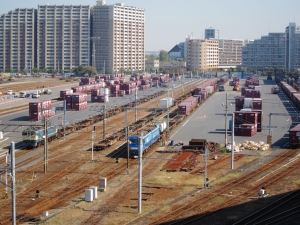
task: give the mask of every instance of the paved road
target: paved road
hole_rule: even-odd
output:
[[[234,97],[240,95],[240,92],[233,92],[231,87],[225,84],[226,92],[217,92],[203,104],[175,130],[171,134],[171,138],[175,143],[182,141],[187,144],[191,138],[205,138],[205,139],[223,144],[225,143],[225,106],[221,105],[225,102],[227,92],[228,95],[228,120],[231,119],[235,106],[235,102]],[[235,136],[235,143],[241,143],[245,140],[249,140],[257,142],[261,141],[266,142],[269,131],[269,113],[290,113],[299,112],[290,101],[283,92],[277,95],[271,94],[271,87],[276,84],[274,81],[264,80],[260,79],[261,91],[261,96],[263,100],[263,123],[262,132],[258,132],[255,136],[249,137]],[[289,116],[273,116],[271,122],[271,132],[273,136],[273,146],[287,146],[288,142],[288,130],[298,123],[298,118]],[[231,141],[231,131],[228,131],[228,141]],[[242,84],[246,81],[242,80]]]
[[[25,129],[27,126],[20,127],[22,126],[17,127],[16,125],[24,125],[41,124],[41,122],[29,122],[28,110],[23,110],[21,111],[2,116],[0,116],[0,120],[2,124],[10,124],[15,126],[0,125],[0,131],[4,131],[3,132],[4,139],[0,140],[0,151],[1,153],[1,147],[5,148],[9,145],[11,141],[19,142],[21,139],[21,131]],[[97,108],[100,108],[105,104],[103,103],[94,103],[90,102],[90,96],[88,96],[88,109],[80,111],[66,111],[66,125],[71,124],[98,114],[103,112],[101,112],[90,110],[96,108],[95,106],[101,106]],[[107,108],[113,109],[116,105],[118,106],[126,104],[135,101],[135,95],[120,97],[110,97],[109,101],[106,105]],[[172,83],[170,83],[169,88],[157,87],[153,87],[150,89],[143,91],[138,91],[137,96],[138,98],[158,92],[162,90],[169,92],[169,96],[172,97]],[[63,111],[56,111],[56,115],[50,118],[51,123],[55,124],[59,127],[63,125],[63,117],[64,119]],[[182,81],[177,81],[173,83],[175,89],[182,89],[182,83],[189,84],[201,81],[198,79],[188,79],[186,78]],[[69,85],[52,88],[53,92],[51,98],[59,97],[59,91],[61,90],[69,88],[74,85]],[[7,103],[10,107],[34,101],[38,101],[35,99],[23,99],[15,102]],[[53,107],[60,107],[64,106],[62,101],[53,104]],[[43,96],[39,99],[49,99],[49,96]],[[182,91],[186,91],[191,90],[188,88]]]

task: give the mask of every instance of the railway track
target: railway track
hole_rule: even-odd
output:
[[[61,142],[57,140],[50,143],[49,147],[51,154],[48,163],[49,172],[42,176],[43,161],[42,163],[43,154],[37,163],[38,157],[34,159],[35,163],[23,170],[25,165],[32,163],[27,158],[22,164],[22,160],[19,161],[21,168],[17,170],[18,179],[26,181],[28,178],[28,174],[35,172],[39,177],[32,182],[21,185],[18,190],[26,189],[23,191],[18,191],[17,196],[17,208],[18,220],[23,222],[33,220],[40,216],[41,212],[57,206],[66,204],[67,199],[73,198],[81,194],[84,189],[98,182],[99,177],[102,176],[112,179],[125,171],[126,167],[125,163],[120,163],[116,165],[115,159],[111,157],[106,159],[100,163],[92,163],[92,171],[102,171],[100,172],[81,171],[81,167],[84,167],[89,160],[84,151],[78,151],[81,149],[86,149],[87,142],[83,140],[89,140],[91,137],[90,133],[94,126],[102,126],[98,124],[88,126],[85,123],[83,129],[79,129],[67,136],[67,140]],[[107,127],[113,124],[118,127],[124,127],[124,115],[118,114],[110,117],[107,122]],[[0,203],[8,207],[2,207],[0,217],[1,221],[0,224],[7,224],[10,220],[8,214],[4,209],[9,207],[10,199],[0,200]],[[34,194],[37,189],[49,194],[32,201],[30,197]],[[145,102],[145,107],[153,107],[154,102]],[[64,180],[63,184],[61,188],[56,185],[60,180]],[[181,96],[180,90],[174,93],[174,97]],[[140,119],[150,113],[139,113]],[[106,131],[112,133],[116,132],[113,128]],[[101,137],[101,130],[96,129],[98,135]],[[42,151],[41,147],[32,151]],[[128,123],[133,123],[133,118]],[[23,152],[22,157],[27,156]],[[82,159],[78,160],[81,155]],[[130,114],[134,118],[133,113]]]
[[[205,194],[200,196],[194,200],[182,206],[178,206],[174,205],[171,212],[166,213],[162,216],[156,216],[156,219],[153,219],[151,212],[147,214],[137,221],[133,221],[129,224],[139,223],[137,222],[142,221],[147,224],[189,224],[193,222],[203,218],[203,214],[218,210],[218,209],[231,206],[243,200],[245,196],[242,193],[236,196],[222,197],[225,199],[219,204],[214,204],[214,207],[209,207],[209,206],[209,202],[214,201],[215,198],[219,198],[224,194],[230,193],[232,190],[236,190],[239,186],[243,186],[247,185],[252,186],[244,192],[253,194],[253,193],[260,189],[261,185],[266,183],[268,181],[264,180],[254,185],[253,184],[261,175],[263,170],[266,173],[271,169],[290,158],[296,155],[296,151],[286,151],[274,159],[270,161],[261,167],[251,172],[240,177],[225,183],[219,185],[209,190]],[[194,209],[200,216],[189,219],[184,219],[190,216],[194,216],[195,213],[191,213]],[[208,207],[200,207],[202,206],[208,206]],[[275,174],[278,176],[278,173]]]
[[[242,219],[235,223],[233,224],[235,225],[244,224],[242,225],[255,224],[273,224],[287,222],[293,219],[300,217],[300,206],[299,202],[300,196],[300,191],[299,189],[285,195],[279,199],[275,201],[261,209]],[[289,208],[288,210],[286,209]]]

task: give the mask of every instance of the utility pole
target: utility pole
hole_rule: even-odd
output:
[[[48,159],[47,148],[47,121],[45,117],[44,118],[44,173],[48,172],[47,171],[47,163]]]
[[[127,171],[129,168],[129,152],[130,154],[129,149],[130,151],[129,146],[129,134],[128,119],[128,111],[126,108],[125,112],[126,124],[125,132],[126,130],[127,145]]]
[[[227,103],[228,98],[228,94],[226,92],[226,96],[225,111],[225,147],[226,147],[228,142],[227,141],[227,121],[228,107],[228,101]]]
[[[15,173],[15,143],[13,142],[11,142],[11,179],[12,197],[12,224],[15,225],[16,223],[16,189],[15,184],[16,180]]]
[[[137,89],[135,86],[135,123],[137,120]]]
[[[64,100],[64,141],[66,138],[66,100]]]
[[[103,107],[104,109],[103,115],[104,113],[103,122],[103,140],[105,140],[105,133],[106,127],[105,129],[106,123],[106,104],[105,102]],[[104,101],[107,101],[105,99],[104,97]],[[106,95],[103,96],[106,97]]]
[[[139,138],[139,143],[138,164],[138,213],[141,214],[142,212],[142,206],[141,202],[142,194],[142,155],[143,139],[143,134],[141,134],[141,136]]]
[[[234,167],[234,112],[232,115],[232,142],[231,157],[231,168],[233,171]]]
[[[207,159],[208,149],[207,144],[206,142],[205,148],[204,161],[203,159],[204,163],[204,189],[208,188],[207,187]]]

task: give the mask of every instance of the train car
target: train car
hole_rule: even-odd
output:
[[[152,127],[150,128],[152,129],[140,131],[143,133],[142,147],[142,154],[146,152],[149,147],[160,138],[160,127],[159,125],[150,126]],[[132,158],[136,156],[138,156],[139,148],[139,135],[130,135],[129,138],[129,147],[130,157]]]
[[[289,143],[290,147],[295,148],[299,147],[300,145],[300,138],[299,140],[300,134],[300,124],[297,125],[293,128],[289,130]]]
[[[44,143],[44,138],[45,134],[44,129],[43,127],[33,127],[35,126],[25,129],[22,133],[23,144],[27,147],[25,148],[34,148],[38,147],[42,144]],[[55,137],[56,139],[58,134],[56,126],[51,126],[47,128],[47,135],[48,141],[52,141]]]

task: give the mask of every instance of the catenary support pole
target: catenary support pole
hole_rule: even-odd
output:
[[[135,122],[137,122],[137,88],[135,88]]]
[[[226,147],[228,142],[227,141],[227,122],[228,108],[228,95],[226,92],[226,96],[225,111],[225,147]]]
[[[48,172],[47,171],[47,161],[48,157],[47,156],[47,121],[45,117],[44,118],[44,173]]]
[[[141,198],[142,196],[142,156],[143,140],[143,134],[141,134],[141,136],[139,138],[139,144],[138,161],[138,213],[141,214],[142,212]]]
[[[15,225],[16,225],[16,195],[15,178],[15,143],[13,142],[11,142],[11,178],[12,196],[12,224]]]
[[[207,143],[205,146],[204,162],[204,189],[208,188],[207,187],[207,153],[208,155]]]
[[[126,129],[127,146],[127,172],[129,168],[129,152],[130,154],[129,149],[130,151],[129,146],[129,134],[128,119],[128,111],[126,108],[125,112],[126,126],[125,130]]]
[[[234,146],[235,148],[234,143],[234,112],[232,115],[232,142],[231,157],[231,169],[234,169]]]
[[[64,141],[66,138],[66,100],[64,100]]]
[[[269,117],[269,135],[271,135],[271,118],[272,116],[270,112]]]

